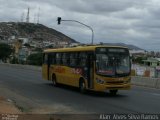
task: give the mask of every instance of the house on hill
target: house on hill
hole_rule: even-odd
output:
[[[148,58],[147,60],[143,60],[145,66],[146,65],[152,67],[160,66],[160,58]]]

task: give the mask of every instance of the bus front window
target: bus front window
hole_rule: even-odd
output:
[[[103,50],[102,52],[100,51],[97,52],[96,57],[96,70],[97,74],[101,75],[112,76],[124,76],[130,74],[130,61],[129,54],[123,49],[108,49],[108,52],[106,48],[106,52],[105,50],[104,52],[105,49],[104,48],[99,50]]]
[[[111,58],[106,55],[108,54],[98,54],[96,55],[96,59],[97,73],[99,74],[106,75],[110,75],[108,76],[112,75],[115,75],[114,68],[114,62],[113,61],[114,57]]]
[[[116,73],[119,74],[125,74],[130,72],[130,67],[129,56],[123,55],[118,55],[117,59],[116,60]]]

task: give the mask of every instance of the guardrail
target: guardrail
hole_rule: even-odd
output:
[[[136,76],[132,76],[131,84],[132,83],[134,85],[136,85],[148,87],[156,88],[160,89],[160,78],[156,78],[144,77]]]

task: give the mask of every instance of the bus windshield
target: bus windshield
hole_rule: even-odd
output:
[[[106,49],[102,48],[105,50],[100,51],[99,49],[96,53],[96,68],[97,74],[109,76],[119,76],[128,75],[130,72],[130,64],[129,53],[124,49],[117,49],[115,48],[112,50],[105,48]]]

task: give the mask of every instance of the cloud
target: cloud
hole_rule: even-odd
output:
[[[14,21],[16,22],[21,20],[22,13],[24,16],[24,21],[26,18],[27,8],[30,7],[30,21],[34,23],[37,19],[38,10],[40,7],[39,13],[40,19],[40,23],[53,28],[60,31],[78,41],[86,43],[90,43],[91,39],[91,32],[88,28],[78,24],[79,23],[64,22],[60,25],[58,25],[56,20],[59,15],[63,19],[68,19],[77,20],[86,24],[90,26],[94,29],[94,43],[103,42],[124,42],[124,43],[137,45],[142,48],[150,50],[153,49],[160,49],[159,39],[160,40],[159,34],[160,28],[160,24],[159,20],[160,18],[159,14],[160,10],[160,1],[158,0],[98,0],[0,0],[0,21]]]

